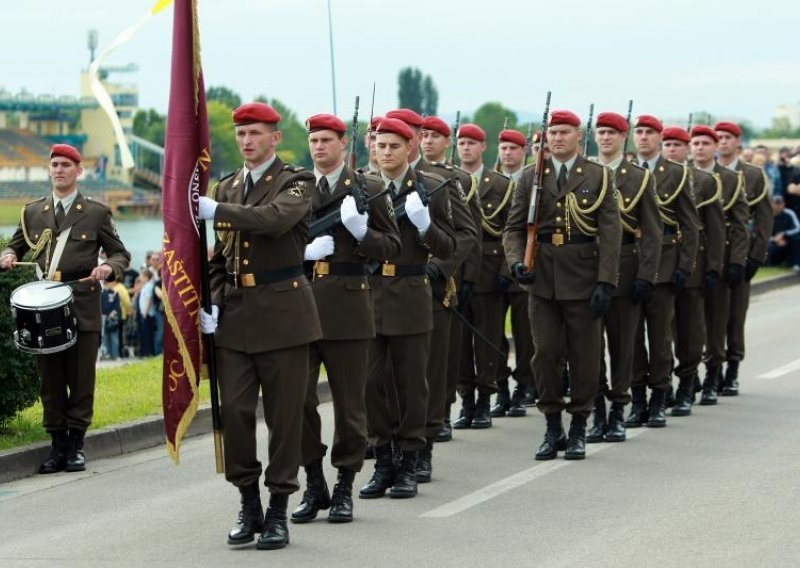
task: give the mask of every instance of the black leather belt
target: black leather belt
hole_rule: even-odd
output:
[[[274,270],[268,270],[252,273],[245,273],[237,275],[228,273],[226,279],[229,284],[235,287],[251,287],[273,283],[292,278],[303,276],[304,274],[302,266],[298,265]]]
[[[636,235],[632,233],[625,231],[623,231],[622,238],[622,243],[623,245],[628,244],[635,244],[637,239]]]
[[[484,234],[483,237],[483,242],[501,243],[503,238],[499,237],[494,237],[490,235]]]
[[[540,242],[553,244],[557,246],[561,246],[567,244],[583,244],[595,242],[595,238],[586,235],[582,233],[573,233],[568,239],[566,234],[562,233],[537,233],[537,240]]]
[[[382,276],[387,277],[396,277],[421,276],[426,274],[426,265],[397,265],[389,263],[384,263],[380,265],[378,273]]]
[[[368,269],[366,265],[362,263],[336,262],[317,261],[314,265],[314,273],[318,276],[332,275],[333,276],[364,276],[368,275]]]

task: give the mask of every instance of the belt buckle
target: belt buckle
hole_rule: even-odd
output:
[[[642,232],[641,228],[637,228],[636,230],[635,228],[634,234],[636,239],[639,240],[642,238]]]
[[[396,277],[396,265],[388,263],[386,263],[381,266],[381,275],[387,277]]]
[[[330,263],[326,261],[316,261],[314,268],[315,275],[320,276],[325,276],[330,274]]]
[[[563,246],[564,244],[564,235],[559,233],[560,234],[553,234],[551,239],[551,243],[556,246]]]
[[[241,282],[241,286],[246,288],[249,287],[254,287],[256,283],[255,282],[255,277],[253,273],[246,273],[240,275]]]

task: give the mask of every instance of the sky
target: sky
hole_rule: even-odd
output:
[[[716,118],[746,119],[759,128],[770,125],[775,105],[800,102],[800,57],[796,54],[800,3],[787,0],[761,2],[734,0],[555,0],[545,3],[538,0],[332,0],[338,115],[350,121],[354,96],[361,95],[362,118],[368,116],[373,80],[376,84],[375,114],[397,106],[397,71],[412,65],[431,75],[439,91],[439,113],[450,116],[458,110],[469,114],[486,101],[498,101],[527,118],[541,116],[546,90],[552,91],[552,108],[568,108],[583,116],[593,102],[597,111],[615,111],[625,115],[628,99],[634,99],[634,114],[655,114],[668,121],[684,120],[691,111],[707,110]],[[312,114],[333,111],[326,0],[198,0],[200,37],[206,86],[226,85],[247,100],[262,95],[278,98],[304,118]],[[66,5],[50,0],[25,0],[3,10],[0,61],[0,88],[17,94],[22,88],[35,95],[79,95],[79,72],[88,66],[87,31],[97,29],[100,51],[123,29],[144,17],[156,0],[78,0]],[[152,18],[140,32],[106,61],[110,64],[137,63],[138,72],[112,75],[110,81],[139,84],[140,107],[167,111],[172,15],[171,7]]]

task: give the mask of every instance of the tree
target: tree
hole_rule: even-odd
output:
[[[206,96],[207,101],[218,101],[233,109],[237,108],[242,104],[240,96],[227,87],[221,86],[212,86],[207,89]]]
[[[282,140],[278,148],[278,157],[285,162],[309,168],[313,168],[313,165],[308,147],[308,137],[307,130],[294,111],[277,99],[268,100],[265,96],[259,96],[255,101],[269,103],[281,116],[280,129],[282,133]]]
[[[166,117],[153,109],[147,110],[138,110],[133,121],[133,134],[160,146],[163,147],[165,143],[166,123]]]
[[[218,100],[207,101],[207,113],[208,117],[211,158],[211,173],[212,179],[221,177],[238,168],[242,161],[235,138],[232,123],[232,108]]]
[[[429,116],[434,116],[437,114],[438,100],[438,91],[435,86],[432,79],[429,75],[426,75],[423,81],[422,87],[423,101],[423,112]]]
[[[498,102],[487,102],[476,110],[472,122],[480,126],[486,132],[487,140],[487,148],[483,156],[483,163],[488,167],[493,167],[496,161],[498,152],[498,136],[503,127],[505,121],[508,119],[507,128],[517,128],[517,117],[515,113]]]
[[[407,67],[400,70],[398,77],[398,99],[400,108],[407,108],[426,115],[436,115],[438,104],[438,92],[431,77],[423,74],[418,68]]]

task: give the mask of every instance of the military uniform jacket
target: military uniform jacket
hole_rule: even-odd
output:
[[[210,267],[211,288],[213,301],[221,310],[216,336],[217,346],[251,354],[295,346],[321,339],[322,335],[317,310],[309,281],[302,275],[251,287],[234,286],[226,280],[229,274],[254,274],[302,267],[304,250],[307,243],[314,177],[312,172],[285,164],[277,157],[274,162],[254,184],[243,203],[242,196],[244,188],[243,171],[239,170],[221,181],[217,189],[216,198],[219,203],[215,213],[214,226],[218,237]]]
[[[496,276],[512,279],[509,268],[506,262],[502,239],[503,232],[510,209],[515,185],[508,177],[500,173],[493,171],[487,167],[482,171],[482,176],[478,183],[478,193],[481,210],[481,238],[483,245],[480,276],[475,287],[475,292],[482,293],[496,292]],[[509,288],[509,292],[521,292],[522,288],[514,281]]]
[[[392,214],[391,199],[388,195],[372,201],[369,205],[369,216],[367,233],[360,244],[343,225],[339,225],[333,232],[335,246],[333,255],[316,262],[312,287],[325,340],[352,340],[373,338],[375,334],[372,293],[368,277],[364,275],[342,275],[324,274],[326,266],[339,263],[366,266],[369,259],[393,257],[400,253],[400,241],[399,232]],[[328,205],[338,208],[343,198],[355,184],[359,183],[353,170],[345,166],[338,181],[331,194],[323,195],[317,190],[313,189],[312,208],[314,213],[324,211]],[[362,175],[363,189],[367,196],[373,196],[384,190],[380,179],[371,175]]]
[[[694,168],[690,168],[690,172],[693,177],[696,203],[700,223],[699,244],[695,270],[687,281],[686,286],[692,288],[698,288],[703,286],[704,275],[711,270],[719,276],[722,275],[725,251],[726,230],[725,221],[721,198],[722,194],[722,182],[719,176]]]
[[[656,284],[662,246],[663,227],[656,200],[654,179],[648,171],[623,159],[615,172],[615,178],[618,195],[618,202],[623,230],[623,235],[631,235],[637,240],[632,243],[623,243],[620,252],[620,271],[615,296],[630,295],[634,279],[639,278],[652,284]]]
[[[725,262],[744,266],[749,253],[749,242],[747,226],[749,215],[749,211],[745,197],[744,184],[744,175],[740,172],[734,172],[715,162],[714,169],[715,174],[719,176],[722,184],[722,205],[725,216],[726,236]]]
[[[660,264],[656,284],[671,283],[674,271],[681,268],[688,276],[692,274],[697,256],[699,224],[691,178],[688,167],[665,159],[660,155],[654,167],[656,198],[664,228],[663,243]]]
[[[550,159],[545,162],[544,181],[539,201],[538,234],[569,235],[573,233],[596,238],[594,242],[558,245],[538,241],[534,270],[536,279],[531,288],[533,294],[543,298],[559,300],[588,300],[599,281],[615,285],[618,279],[620,246],[622,232],[613,171],[578,155],[568,176],[568,181],[562,192],[557,189],[557,174]],[[527,235],[527,219],[535,168],[526,168],[514,192],[512,204],[507,220],[503,241],[508,267],[523,261]]]
[[[400,231],[401,249],[397,255],[382,260],[382,265],[371,279],[373,290],[376,333],[384,335],[407,335],[425,333],[433,330],[432,297],[429,281],[425,274],[406,276],[382,276],[390,273],[393,266],[396,272],[404,267],[424,267],[432,255],[440,259],[449,259],[455,251],[455,240],[450,201],[447,191],[441,190],[432,196],[428,207],[431,223],[424,235],[420,235],[417,229],[406,216],[396,222]],[[414,185],[418,180],[430,192],[444,180],[438,176],[409,168],[403,181],[395,196],[394,201],[396,207],[405,202],[405,195],[414,190]]]
[[[770,201],[768,197],[769,187],[765,173],[761,168],[745,163],[740,159],[737,164],[737,170],[743,172],[745,184],[745,197],[749,207],[750,229],[750,239],[749,258],[761,264],[766,262],[774,218]]]
[[[130,261],[130,254],[121,242],[112,218],[111,210],[104,205],[84,196],[79,192],[66,215],[63,230],[72,227],[54,276],[54,280],[66,281],[87,277],[98,264],[99,250],[103,250],[108,258],[103,262],[113,269],[114,279],[121,278]],[[33,251],[33,259],[39,266],[44,274],[48,273],[59,233],[56,226],[53,194],[24,205],[21,222],[7,246],[0,255],[13,252],[20,261],[29,250]],[[95,282],[86,282],[70,285],[73,292],[73,306],[79,331],[96,332],[101,331],[100,284]]]

